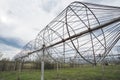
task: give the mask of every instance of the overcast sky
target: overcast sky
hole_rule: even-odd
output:
[[[72,2],[76,0],[74,0],[0,0],[0,52],[4,53],[4,57],[12,57],[20,51],[25,44],[36,37],[37,33],[41,30],[54,18],[67,6]],[[78,1],[90,2],[93,3],[102,4],[114,6],[120,6],[120,0],[77,0]]]

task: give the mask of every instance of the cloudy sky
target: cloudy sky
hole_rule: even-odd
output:
[[[1,52],[5,55],[2,57],[12,57],[20,51],[25,44],[36,37],[37,33],[41,30],[54,18],[67,6],[72,2],[76,0],[0,0],[0,52]],[[100,4],[102,4],[114,6],[120,6],[120,0],[78,0],[76,1],[90,2]]]

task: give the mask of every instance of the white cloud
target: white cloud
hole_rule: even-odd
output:
[[[60,1],[54,0],[41,0],[41,5],[40,6],[43,10],[47,12],[51,12],[55,7],[56,9],[56,7],[59,2]]]
[[[5,55],[2,56],[2,58],[7,58],[11,59],[15,56],[14,55],[18,54],[15,52],[20,52],[20,49],[10,46],[0,43],[0,52]]]
[[[27,0],[23,1],[23,5],[21,1],[16,2],[16,1],[12,3],[13,2],[7,1],[9,2],[5,4],[7,5],[4,5],[6,9],[7,10],[5,10],[0,9],[1,10],[2,10],[3,14],[0,14],[0,19],[2,20],[0,20],[2,25],[0,26],[1,30],[2,31],[3,31],[2,35],[11,37],[15,37],[20,38],[24,41],[25,40],[26,42],[30,40],[31,39],[35,38],[36,34],[47,24],[52,20],[53,15],[51,14],[49,14],[40,9],[38,5],[30,3],[30,1],[25,1]],[[29,2],[30,4],[27,3]],[[6,26],[3,26],[4,25]],[[28,36],[29,35],[31,36]],[[27,37],[24,37],[25,36]]]
[[[3,36],[7,38],[15,38],[20,39],[22,43],[19,44],[24,44],[31,40],[35,38],[38,32],[41,30],[54,18],[66,7],[72,2],[76,0],[4,0],[0,0],[0,36]],[[112,1],[114,0],[99,0],[101,1],[95,0],[77,0],[78,1],[90,2],[104,4],[110,5],[119,6],[120,2],[120,0]],[[1,48],[6,50],[8,50],[8,52],[13,50],[14,51],[20,51],[16,48],[14,48],[10,46],[8,48],[8,45],[4,45],[6,47],[4,48],[2,43],[1,45],[0,43]],[[8,49],[6,49],[7,46]]]

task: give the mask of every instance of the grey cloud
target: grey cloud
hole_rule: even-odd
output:
[[[113,0],[115,1],[111,0],[83,0],[86,2],[93,3],[106,5],[115,6],[119,6],[120,2],[120,0]]]
[[[44,0],[46,1],[42,1],[40,8],[41,6],[43,10],[47,12],[51,12],[53,8],[54,9],[56,7],[59,1],[55,0]]]
[[[85,0],[85,2],[88,2],[97,3],[101,4],[100,3],[106,0]]]
[[[9,38],[5,38],[0,36],[0,43],[10,46],[17,48],[21,48],[20,49],[24,46],[20,43],[23,43],[19,40],[21,39]]]

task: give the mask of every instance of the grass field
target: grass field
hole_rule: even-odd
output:
[[[45,70],[45,80],[120,80],[120,65],[116,65],[112,66],[105,66],[105,71],[103,72],[101,67],[99,66],[95,67],[95,68],[91,66],[88,67],[84,66],[77,68],[67,68],[58,70],[58,72],[55,70]],[[18,72],[13,71],[9,72],[5,71],[7,72],[0,72],[0,80],[40,80],[40,71],[38,70],[34,71],[36,70],[27,71],[29,70],[25,70],[20,73],[19,74],[19,79],[18,76]]]

